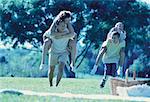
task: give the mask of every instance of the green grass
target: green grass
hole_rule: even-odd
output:
[[[50,96],[46,97],[32,96],[23,96],[11,95],[11,96],[7,94],[3,95],[0,95],[0,96],[4,98],[1,99],[1,102],[122,102],[119,100],[104,100],[106,101],[102,100],[95,100],[81,99],[74,98],[70,99],[72,98],[66,98],[56,97],[52,96],[54,97]],[[129,101],[125,101],[123,102],[127,102]],[[130,102],[132,102],[131,100]]]
[[[41,92],[58,93],[65,93],[84,94],[110,94],[110,88],[109,81],[107,81],[106,86],[102,89],[99,88],[99,86],[100,78],[94,77],[95,78],[81,79],[76,79],[62,78],[59,87],[49,87],[48,78],[31,78],[9,77],[0,77],[0,89],[12,89],[25,90],[29,90],[37,92]],[[19,95],[21,96],[6,94],[0,94],[0,102],[104,102],[103,100],[90,100],[84,99],[70,98],[66,98],[50,96],[35,96]],[[120,102],[121,101],[115,100],[105,100],[105,102]],[[55,83],[55,78],[54,80],[54,85]]]
[[[62,79],[58,87],[55,87],[55,78],[53,83],[54,85],[54,87],[49,87],[48,78],[25,78],[13,77],[15,78],[7,77],[0,77],[0,89],[5,89],[3,88],[11,89],[28,90],[36,91],[37,92],[45,92],[58,93],[62,93],[66,92],[78,94],[110,94],[109,82],[106,83],[106,88],[102,89],[99,88],[99,85],[100,79],[96,78],[88,79],[78,79],[62,78]]]

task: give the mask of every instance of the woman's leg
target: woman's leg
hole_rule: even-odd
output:
[[[41,69],[45,68],[44,67],[46,56],[48,52],[48,51],[50,48],[52,43],[51,39],[48,38],[44,40],[44,42],[42,52],[42,56],[40,68]]]
[[[59,64],[58,69],[59,67],[58,72],[56,83],[56,85],[57,87],[61,79],[63,74],[63,70],[65,66],[65,63],[63,62],[59,62]]]
[[[50,66],[49,72],[48,73],[48,77],[50,85],[50,87],[53,86],[53,77],[55,66]]]

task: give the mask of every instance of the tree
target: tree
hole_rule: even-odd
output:
[[[25,1],[23,0],[20,5],[15,2],[9,2],[3,0],[1,2],[3,6],[1,9],[1,26],[2,30],[1,39],[7,43],[7,38],[10,37],[13,41],[15,38],[14,49],[20,43],[22,44],[27,41],[32,44],[37,48],[39,48],[39,43],[42,43],[42,36],[44,32],[48,29],[52,22],[55,16],[62,10],[70,10],[73,14],[73,25],[78,36],[78,41],[82,39],[85,46],[90,44],[96,49],[100,48],[101,44],[106,38],[106,36],[109,31],[118,21],[122,21],[125,25],[125,29],[127,32],[127,36],[126,43],[127,41],[126,53],[128,60],[127,67],[133,63],[134,59],[137,59],[142,53],[145,58],[148,59],[150,55],[149,54],[149,38],[150,40],[149,34],[150,28],[149,24],[150,18],[149,8],[146,4],[139,2],[136,0],[79,0],[38,0],[32,1],[25,3]],[[81,53],[79,57],[83,58],[87,56],[84,51],[88,52],[88,49],[86,50],[83,49],[83,53]],[[149,67],[148,62],[144,60],[141,62],[145,65],[145,69]],[[80,63],[85,60],[82,60]],[[81,49],[83,48],[85,47],[81,47]]]

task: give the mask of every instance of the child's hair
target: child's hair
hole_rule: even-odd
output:
[[[67,18],[71,17],[71,12],[69,11],[64,11],[66,10],[62,11],[58,14],[54,20],[55,23],[58,24],[61,22],[62,22]]]
[[[112,36],[117,35],[119,39],[120,35],[117,31],[113,31],[111,35],[113,35],[110,37],[114,37]]]
[[[115,28],[120,24],[124,26],[125,25],[121,22],[117,22],[115,25]]]

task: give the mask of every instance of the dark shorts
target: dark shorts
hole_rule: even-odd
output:
[[[107,76],[108,75],[115,77],[117,72],[117,64],[115,63],[106,63],[104,64],[105,68],[104,70]]]

